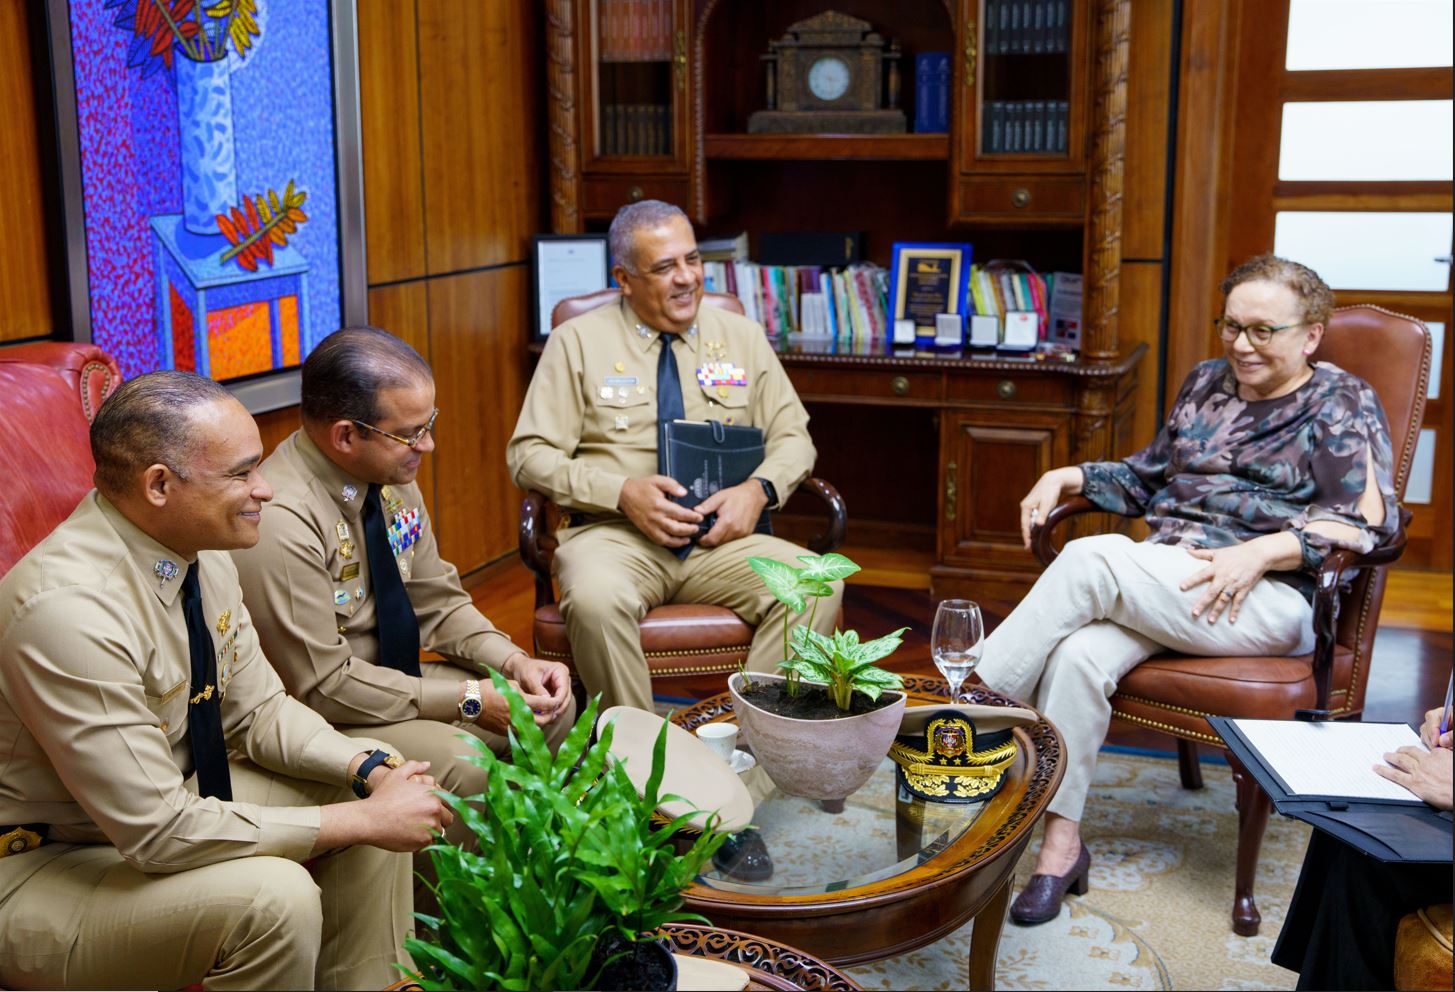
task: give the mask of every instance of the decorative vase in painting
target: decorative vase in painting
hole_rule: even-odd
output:
[[[184,224],[188,231],[200,235],[215,235],[220,233],[215,217],[238,203],[235,160],[232,98],[228,58],[210,61],[196,61],[179,54],[175,61]]]

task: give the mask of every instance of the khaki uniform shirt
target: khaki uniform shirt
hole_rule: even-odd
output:
[[[272,807],[200,797],[183,785],[194,767],[187,724],[191,657],[180,592],[189,562],[133,526],[107,499],[92,491],[68,518],[0,580],[0,825],[48,823],[51,841],[113,844],[128,862],[145,872],[172,872],[241,857],[271,855],[302,861],[312,852],[320,825],[319,807]],[[345,786],[350,762],[362,743],[338,733],[308,708],[290,698],[262,652],[228,554],[205,550],[199,554],[202,605],[212,631],[226,744],[262,768],[287,775]],[[0,896],[20,881],[5,874]]]
[[[391,724],[418,718],[450,721],[458,718],[459,683],[445,679],[424,679],[379,665],[375,601],[363,535],[362,510],[368,486],[330,461],[301,429],[285,440],[260,468],[276,493],[261,515],[261,541],[251,549],[233,552],[246,598],[253,610],[264,649],[291,693],[332,722],[341,725]],[[421,645],[477,672],[498,668],[520,649],[481,614],[462,587],[455,567],[442,559],[418,485],[412,484],[384,488],[381,493],[401,575],[419,623]]]
[[[540,491],[559,504],[596,514],[617,515],[620,490],[627,479],[658,474],[656,371],[662,345],[659,333],[643,326],[625,298],[616,305],[606,305],[560,325],[550,333],[507,451],[507,462],[517,486]],[[811,471],[816,453],[807,430],[808,417],[761,326],[741,315],[706,306],[700,308],[696,324],[673,347],[682,388],[686,419],[761,428],[766,456],[754,475],[773,483],[781,505]]]

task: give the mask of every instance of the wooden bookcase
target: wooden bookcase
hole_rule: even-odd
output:
[[[549,114],[551,223],[558,234],[603,229],[621,205],[647,197],[682,205],[703,237],[748,232],[754,249],[763,232],[860,230],[865,258],[887,267],[895,241],[970,241],[977,259],[1026,258],[1043,271],[1080,271],[1084,276],[1082,360],[1061,367],[988,359],[784,354],[784,363],[812,414],[821,472],[840,487],[850,508],[850,542],[921,549],[932,556],[935,594],[1020,595],[1039,571],[1010,523],[1015,505],[1041,470],[1070,461],[1109,458],[1126,451],[1139,350],[1125,355],[1116,342],[1131,0],[1065,0],[1061,43],[1012,45],[987,17],[1055,11],[1056,0],[644,0],[638,6],[670,15],[672,48],[650,65],[625,66],[601,59],[603,0],[549,0],[547,18],[547,110]],[[829,8],[867,21],[901,48],[903,106],[914,121],[915,54],[950,53],[950,119],[948,134],[837,135],[747,133],[747,117],[767,104],[761,56],[788,25]],[[663,104],[672,132],[657,155],[605,154],[603,123],[608,92],[617,100]],[[1065,139],[1011,149],[991,139],[994,118],[1005,107],[1060,103]],[[782,529],[797,530],[791,505]]]

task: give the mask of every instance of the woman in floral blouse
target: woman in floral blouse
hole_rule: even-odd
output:
[[[1036,872],[1011,909],[1012,918],[1025,925],[1055,918],[1066,890],[1085,893],[1089,856],[1078,829],[1098,750],[1109,725],[1112,696],[1121,677],[1146,658],[1164,649],[1203,655],[1284,655],[1311,652],[1314,576],[1324,558],[1337,547],[1367,552],[1392,538],[1398,520],[1387,420],[1370,386],[1332,365],[1310,361],[1332,310],[1333,294],[1315,272],[1297,263],[1265,254],[1240,266],[1223,281],[1224,313],[1217,321],[1226,356],[1197,365],[1184,383],[1165,425],[1151,446],[1119,462],[1088,463],[1047,471],[1020,503],[1023,538],[1065,497],[1081,493],[1102,509],[1145,519],[1153,533],[1142,543],[1114,533],[1070,541],[1020,605],[988,638],[979,677],[994,688],[1031,701],[1060,728],[1067,742],[1067,772],[1049,810]]]

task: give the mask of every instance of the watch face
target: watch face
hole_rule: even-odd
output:
[[[819,58],[810,66],[807,79],[809,89],[813,96],[821,101],[830,102],[840,99],[847,91],[851,81],[848,65],[841,59],[835,56],[824,56]]]
[[[479,699],[469,698],[462,702],[460,709],[465,717],[471,719],[478,717],[482,709],[482,703]]]

